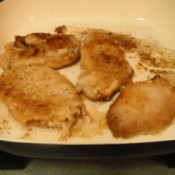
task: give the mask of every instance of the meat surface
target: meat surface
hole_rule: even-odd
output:
[[[80,131],[84,123],[90,122],[90,117],[86,111],[85,107],[82,101],[78,95],[73,85],[69,81],[66,77],[55,71],[49,68],[45,67],[32,66],[32,67],[19,68],[14,68],[9,70],[5,70],[0,77],[0,97],[8,107],[10,112],[15,119],[23,125],[25,126],[35,125],[40,127],[53,128],[58,128],[62,130],[63,134],[67,136],[71,134],[72,130]]]
[[[71,65],[75,63],[79,60],[79,49],[80,43],[79,39],[77,39],[75,35],[65,34],[66,29],[65,25],[64,27],[57,27],[56,29],[57,33],[55,34],[43,33],[32,33],[25,36],[16,36],[14,42],[8,43],[5,46],[5,51],[0,57],[0,66],[4,69],[8,69],[12,67],[26,66],[31,65],[44,65],[51,68],[56,69],[57,69]]]
[[[78,80],[77,86],[80,91],[84,93],[90,100],[106,100],[110,99],[113,94],[123,85],[130,81],[133,73],[132,69],[129,64],[124,57],[124,51],[120,47],[113,37],[108,33],[102,30],[91,29],[88,33],[86,38],[83,44],[80,49],[81,58],[80,63],[81,69],[81,73]]]
[[[130,84],[120,91],[121,92],[119,96],[110,107],[107,115],[107,119],[108,125],[114,137],[120,137],[127,138],[135,136],[141,134],[152,134],[161,131],[171,124],[175,116],[175,93],[174,89],[170,86],[166,84],[162,83],[152,82],[144,81],[146,82],[139,82],[134,84]]]

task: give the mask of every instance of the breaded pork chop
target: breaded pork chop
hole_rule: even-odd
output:
[[[23,125],[35,125],[40,127],[57,128],[61,128],[64,134],[68,136],[75,127],[76,131],[80,130],[84,122],[90,121],[90,118],[87,113],[85,109],[84,105],[82,101],[78,95],[73,85],[62,75],[55,71],[51,69],[46,67],[41,67],[34,66],[17,69],[19,68],[15,68],[8,70],[4,71],[0,77],[0,97],[7,105],[13,117]]]
[[[175,117],[175,92],[173,88],[167,84],[154,82],[150,82],[144,81],[146,82],[139,82],[134,84],[130,84],[123,89],[122,89],[120,94],[118,98],[114,102],[111,106],[108,112],[107,117],[108,126],[112,132],[114,137],[120,137],[127,138],[141,134],[152,134],[161,131],[167,127],[172,122]]]
[[[80,63],[81,69],[81,73],[79,77],[77,86],[79,90],[83,92],[89,99],[94,100],[107,100],[123,85],[128,82],[131,78],[133,73],[132,69],[129,64],[124,57],[124,52],[110,34],[102,30],[98,30],[92,29],[88,33],[84,43],[83,44],[80,49],[81,58]]]
[[[0,57],[0,66],[4,69],[8,69],[12,67],[26,66],[31,65],[44,65],[51,68],[56,69],[71,65],[78,61],[79,59],[79,49],[80,43],[79,41],[74,35],[66,34],[64,32],[60,32],[56,34],[42,33],[32,33],[25,36],[16,36],[14,42],[8,43],[5,46],[5,51]],[[55,31],[58,31],[58,27],[57,30]]]

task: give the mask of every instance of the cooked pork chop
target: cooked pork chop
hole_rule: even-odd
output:
[[[1,66],[5,69],[12,68],[10,67],[15,67],[31,65],[44,65],[51,68],[56,69],[71,65],[78,61],[79,59],[79,47],[80,43],[78,39],[73,35],[63,33],[65,32],[64,27],[60,28],[56,28],[57,34],[39,33],[32,33],[25,36],[16,36],[14,42],[8,43],[5,46],[5,51],[0,57],[0,66]]]
[[[124,52],[110,34],[102,30],[97,30],[93,29],[88,32],[86,40],[81,47],[80,52],[81,56],[80,65],[82,70],[79,78],[77,86],[79,90],[83,92],[89,99],[94,100],[108,100],[119,88],[130,80],[132,76],[133,72],[129,64],[124,57]]]
[[[175,117],[175,92],[172,87],[164,83],[153,82],[149,82],[139,82],[135,84],[131,84],[122,89],[120,94],[118,98],[114,102],[111,106],[108,112],[107,117],[108,124],[115,138],[116,137],[120,137],[127,138],[141,134],[152,134],[161,131],[165,128],[170,125]]]
[[[78,95],[73,85],[62,75],[55,71],[51,69],[46,67],[42,67],[32,66],[33,67],[17,68],[13,68],[9,70],[5,70],[0,77],[0,97],[7,105],[13,117],[23,125],[36,125],[40,127],[62,128],[63,133],[68,135],[71,134],[71,131],[76,128],[76,131],[80,130],[84,122],[90,121],[90,118],[85,109],[84,105],[82,101]]]

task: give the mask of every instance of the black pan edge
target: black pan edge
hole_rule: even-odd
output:
[[[175,153],[175,140],[170,141],[150,142],[144,143],[122,144],[112,144],[90,145],[66,145],[48,144],[44,144],[24,143],[16,142],[4,141],[0,141],[0,150],[8,153],[20,156],[28,157],[33,158],[38,158],[61,159],[89,159],[96,158],[100,159],[107,158],[114,158],[135,157],[139,157],[152,156],[163,155],[173,153]]]

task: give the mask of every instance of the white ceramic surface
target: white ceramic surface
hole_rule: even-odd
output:
[[[16,34],[21,35],[33,32],[53,32],[54,28],[60,25],[76,26],[85,28],[90,27],[108,29],[115,32],[119,32],[130,33],[142,38],[149,37],[160,42],[160,43],[168,48],[175,49],[175,1],[173,0],[99,0],[101,1],[88,0],[84,1],[80,0],[6,0],[0,4],[0,50],[3,51],[3,47],[6,42],[13,40]],[[70,139],[65,144],[74,144],[81,143],[86,144],[121,143],[125,143],[148,142],[153,141],[174,140],[175,124],[173,124],[162,133],[157,135],[138,136],[131,139],[114,139],[109,131],[104,134],[105,135],[95,137],[90,139],[86,139],[74,138]],[[15,123],[14,130],[11,134],[0,134],[0,140],[5,140],[25,142],[48,143],[61,144],[65,142],[58,141],[55,133],[44,130],[40,130],[39,133],[35,134],[36,138],[27,141],[16,138],[21,133],[20,125],[16,124]],[[71,70],[62,70],[63,73],[68,75],[78,67],[74,66]],[[8,111],[4,111],[5,115]]]

